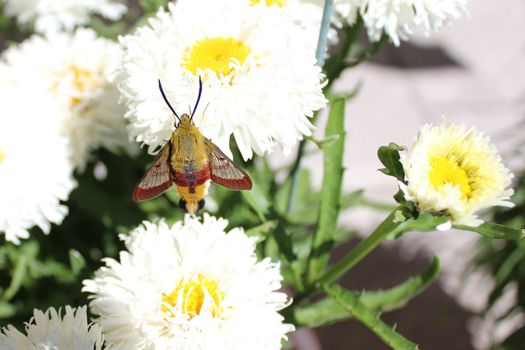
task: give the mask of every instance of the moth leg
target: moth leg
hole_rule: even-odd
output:
[[[185,210],[186,210],[186,201],[182,199],[181,198],[178,204],[179,208],[181,208]]]
[[[205,200],[204,199],[200,199],[202,200],[199,200],[198,205],[198,210],[200,210],[204,208],[205,204]]]

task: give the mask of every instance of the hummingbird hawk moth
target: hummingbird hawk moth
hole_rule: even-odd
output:
[[[176,118],[174,124],[175,128],[170,139],[160,150],[156,157],[134,189],[133,200],[138,201],[143,201],[157,197],[169,188],[173,184],[180,197],[179,206],[185,209],[187,213],[194,214],[204,207],[204,199],[208,185],[208,179],[227,188],[235,190],[248,190],[252,188],[252,182],[248,174],[230,159],[210,140],[205,137],[193,123],[193,117],[198,106],[202,92],[202,82],[199,77],[199,90],[197,100],[193,109],[189,114],[183,114],[180,118],[170,104],[164,92],[159,78],[158,84],[160,92],[164,100]]]

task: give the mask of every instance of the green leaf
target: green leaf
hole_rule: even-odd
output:
[[[277,227],[277,221],[273,220],[269,221],[267,221],[261,224],[256,226],[249,229],[245,232],[248,237],[256,237],[258,241],[259,242],[264,241],[267,237],[268,234]]]
[[[319,212],[319,219],[313,242],[312,249],[310,254],[308,275],[310,281],[314,279],[323,272],[330,256],[331,249],[334,243],[333,235],[335,231],[340,208],[341,193],[343,174],[343,159],[345,136],[344,124],[345,112],[345,100],[339,99],[334,101],[331,107],[325,133],[326,138],[338,135],[338,139],[332,145],[323,147],[324,156],[323,179],[321,194],[321,202]]]
[[[323,149],[323,148],[332,146],[339,138],[339,135],[331,135],[333,136],[326,137],[323,139],[318,139],[313,136],[308,137],[308,139],[314,143],[318,148]]]
[[[412,277],[395,287],[383,291],[363,292],[360,296],[361,301],[370,308],[385,311],[391,311],[399,308],[405,305],[407,301],[408,301],[420,293],[430,285],[438,276],[440,269],[439,259],[436,256],[427,270],[422,274],[418,276]]]
[[[391,238],[397,238],[404,234],[408,232],[423,232],[436,231],[440,225],[445,224],[451,220],[446,216],[436,216],[429,213],[422,213],[416,218],[410,218],[400,224],[398,228],[391,234],[395,237],[388,237]],[[402,215],[410,215],[408,211],[404,211]]]
[[[157,12],[159,8],[165,6],[166,2],[166,0],[140,0],[139,3],[144,9],[146,12],[151,13]]]
[[[296,260],[297,260],[297,256],[293,250],[293,246],[291,236],[289,232],[283,225],[279,225],[275,231],[273,236],[278,246],[279,250],[283,257],[287,262],[291,263]]]
[[[364,196],[364,189],[360,189],[349,193],[344,194],[341,198],[340,203],[341,211],[352,207],[359,206],[367,207],[381,211],[385,211],[390,212],[397,207],[396,205],[372,200],[368,199]]]
[[[2,300],[8,301],[14,297],[22,285],[27,271],[27,266],[28,262],[25,255],[19,255],[16,264],[9,287],[6,290],[2,296]]]
[[[379,313],[365,305],[358,296],[336,285],[323,285],[324,291],[342,307],[353,317],[361,322],[377,335],[385,344],[396,350],[418,350],[418,345],[408,340],[398,333],[392,328],[383,322],[379,317]]]
[[[86,266],[86,262],[83,256],[78,251],[74,249],[70,249],[69,252],[69,256],[70,264],[72,272],[76,275]]]
[[[378,157],[381,162],[386,168],[378,169],[385,174],[396,178],[400,181],[404,181],[405,175],[403,167],[400,161],[399,151],[405,150],[404,148],[393,143],[391,143],[387,146],[381,146],[378,150]]]
[[[16,313],[16,307],[13,305],[9,303],[4,301],[0,301],[0,319],[6,319],[6,318],[14,316]]]
[[[390,289],[378,291],[366,292],[356,295],[364,305],[371,309],[382,311],[391,311],[399,308],[403,306],[411,299],[427,288],[436,278],[439,272],[439,260],[435,257],[431,265],[423,274],[410,278],[404,282]],[[299,326],[316,327],[336,322],[342,320],[352,317],[346,310],[341,308],[339,303],[331,298],[326,298],[305,307],[296,307],[294,310],[294,316],[295,324]]]
[[[486,222],[477,227],[468,226],[464,225],[454,225],[454,228],[462,230],[470,231],[478,233],[489,238],[496,239],[509,239],[513,240],[518,239],[522,239],[525,235],[525,229],[518,229],[503,225],[494,223],[490,223]]]
[[[251,190],[247,191],[242,191],[241,193],[243,197],[250,206],[256,213],[262,222],[266,220],[265,218],[268,213],[270,207],[270,203],[266,196],[258,186],[255,182],[254,182]]]

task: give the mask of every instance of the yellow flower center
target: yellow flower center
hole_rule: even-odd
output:
[[[169,294],[163,294],[161,310],[170,317],[174,317],[175,310],[187,315],[190,319],[200,314],[203,310],[203,306],[210,311],[213,317],[219,317],[222,312],[220,304],[224,296],[222,291],[218,287],[217,282],[211,281],[200,275],[187,281],[180,281],[176,288]]]
[[[265,4],[269,7],[273,5],[276,5],[280,7],[284,7],[286,5],[287,1],[288,0],[265,0]],[[262,1],[260,0],[250,0],[250,3],[252,6],[260,3]]]
[[[5,157],[5,153],[1,150],[3,149],[0,149],[0,164],[4,161]]]
[[[450,184],[459,188],[463,198],[468,198],[471,194],[472,190],[469,184],[469,178],[467,172],[456,162],[448,159],[442,156],[438,156],[431,159],[430,162],[431,169],[429,173],[429,178],[432,185],[437,189],[446,184]]]
[[[70,67],[70,72],[73,76],[73,85],[72,87],[77,94],[83,94],[92,89],[100,85],[99,75],[92,71],[87,69],[83,69],[74,65]],[[82,100],[78,97],[71,97],[71,103],[73,106],[79,104]]]
[[[183,59],[183,66],[188,70],[194,74],[198,74],[198,69],[204,70],[208,68],[212,70],[219,76],[228,76],[233,70],[231,63],[235,61],[242,65],[251,52],[251,48],[242,42],[230,37],[217,37],[215,38],[208,38],[200,40],[191,47],[187,49]]]
[[[56,79],[50,88],[58,93],[64,93],[60,91],[62,85],[67,83],[67,95],[69,98],[69,103],[72,108],[82,102],[82,95],[94,91],[102,86],[103,82],[103,76],[100,72],[78,67],[77,65],[73,64],[69,66],[68,65],[64,71],[57,72]]]

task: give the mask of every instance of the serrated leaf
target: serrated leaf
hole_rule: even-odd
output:
[[[403,167],[400,161],[399,151],[405,150],[404,148],[395,144],[396,143],[391,143],[387,146],[381,146],[378,150],[377,154],[379,159],[385,168],[379,170],[388,176],[392,176],[396,178],[400,181],[404,181],[405,175]]]
[[[365,292],[360,295],[361,301],[370,308],[385,311],[391,311],[399,308],[405,305],[407,301],[408,301],[426,289],[438,276],[440,269],[439,259],[436,256],[427,270],[421,275],[409,278],[404,282],[395,287],[383,291]]]
[[[411,299],[423,291],[437,278],[439,271],[439,260],[435,257],[428,269],[421,275],[409,278],[404,282],[387,290],[364,292],[356,295],[364,305],[371,309],[383,312],[395,310],[405,305]],[[331,298],[326,298],[305,307],[296,307],[294,311],[294,318],[296,325],[311,327],[316,327],[329,324],[346,319],[351,317],[347,311],[341,308],[338,302]]]
[[[518,229],[503,225],[494,223],[490,223],[486,222],[477,227],[475,227],[464,225],[454,225],[453,227],[457,229],[475,232],[487,237],[494,239],[511,239],[509,240],[522,239],[525,235],[525,229]]]
[[[323,285],[323,290],[353,317],[361,322],[369,328],[373,332],[386,344],[395,350],[418,350],[418,345],[405,338],[391,327],[384,323],[380,318],[378,312],[368,307],[354,294],[336,285]]]

